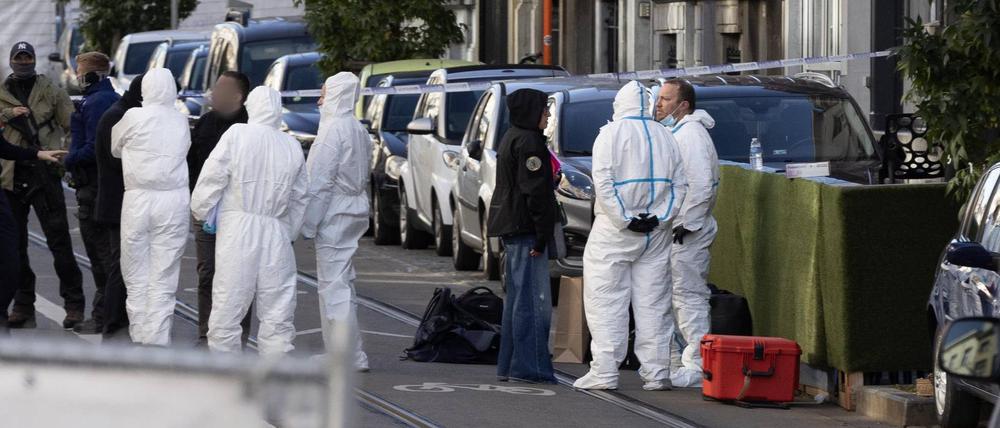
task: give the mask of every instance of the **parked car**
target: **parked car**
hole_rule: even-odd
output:
[[[993,317],[970,317],[955,320],[945,327],[935,355],[935,364],[943,372],[953,379],[959,379],[974,384],[991,386],[997,388],[1000,377],[1000,319]],[[1000,426],[1000,406],[994,406],[990,419],[986,426],[991,427]],[[977,426],[981,413],[977,411],[967,414],[970,422],[977,421],[967,426]]]
[[[882,158],[875,139],[860,108],[846,90],[812,76],[799,77],[714,75],[710,76],[684,77],[695,88],[697,108],[705,110],[716,120],[716,126],[708,131],[713,139],[720,160],[747,163],[751,138],[758,138],[762,146],[765,165],[783,172],[787,163],[810,162],[830,162],[831,177],[862,184],[879,184]]]
[[[206,32],[179,30],[160,30],[128,34],[122,38],[115,53],[112,58],[114,65],[111,72],[112,82],[118,92],[122,93],[127,89],[134,77],[146,71],[150,59],[159,45],[165,42],[170,46],[182,43],[205,40],[207,36]]]
[[[441,68],[480,64],[482,63],[453,59],[411,59],[369,64],[364,67],[359,74],[360,87],[376,87],[384,78],[394,74],[419,71],[424,71],[428,73]],[[359,119],[366,117],[366,111],[372,97],[365,94],[356,101],[355,114]]]
[[[201,115],[203,108],[207,101],[204,96],[205,86],[205,75],[208,49],[206,44],[190,52],[180,77],[180,88],[175,106],[182,113],[187,115],[192,126]]]
[[[207,45],[207,40],[187,43],[180,43],[172,45],[168,42],[164,42],[158,45],[150,58],[146,71],[155,68],[168,68],[180,85],[185,66],[190,56],[194,50]]]
[[[221,72],[232,70],[242,72],[248,76],[252,87],[261,86],[272,63],[278,58],[286,55],[316,51],[317,45],[308,32],[306,23],[299,18],[264,18],[251,20],[244,26],[237,22],[227,22],[216,25],[210,39],[206,85],[207,91],[210,91]]]
[[[997,262],[1000,257],[1000,194],[997,190],[1000,185],[1000,164],[995,164],[983,175],[974,192],[963,208],[959,229],[944,251],[938,266],[927,309],[930,333],[937,352],[941,350],[945,327],[959,318],[981,316],[1000,317],[1000,301],[998,295],[1000,276],[997,272]],[[936,409],[943,428],[978,426],[980,408],[983,403],[996,404],[1000,398],[1000,388],[994,383],[950,376],[936,363],[934,367],[935,399]]]
[[[50,62],[60,63],[57,67],[57,75],[53,80],[57,82],[59,86],[67,90],[70,95],[77,95],[81,94],[76,73],[76,57],[80,52],[85,42],[83,35],[76,24],[71,24],[65,28],[57,42],[57,51],[50,54],[48,58]]]
[[[403,248],[424,248],[433,240],[438,255],[445,256],[451,255],[451,243],[452,209],[449,198],[455,178],[458,159],[458,147],[482,90],[451,92],[432,92],[421,94],[412,121],[406,126],[410,137],[408,141],[408,160],[401,172],[400,194],[401,208],[405,207],[405,213],[401,211],[400,219],[400,241]],[[468,83],[515,79],[568,76],[565,70],[557,66],[519,65],[503,66],[471,66],[446,68],[433,71],[426,84]]]
[[[268,70],[263,84],[282,93],[283,111],[281,129],[298,140],[302,146],[304,150],[308,150],[314,140],[318,130],[320,115],[317,103],[323,83],[323,77],[317,65],[322,56],[316,51],[282,56],[274,61]]]
[[[563,231],[567,239],[567,254],[558,260],[550,271],[554,277],[582,274],[582,252],[592,220],[593,192],[589,176],[591,147],[599,130],[612,116],[613,98],[622,85],[613,81],[568,78],[495,82],[481,98],[468,125],[460,150],[456,182],[451,192],[454,224],[452,228],[452,258],[456,270],[473,270],[481,266],[489,279],[499,279],[502,273],[500,268],[501,250],[498,240],[487,238],[488,210],[495,187],[496,165],[496,151],[509,123],[509,113],[505,103],[507,95],[519,89],[530,88],[549,93],[550,121],[545,133],[551,150],[563,166],[563,177],[556,193],[568,221]]]
[[[383,94],[373,96],[367,109],[363,121],[369,129],[373,139],[373,154],[371,172],[371,229],[375,245],[387,245],[399,243],[399,215],[400,211],[398,185],[401,169],[407,158],[407,143],[409,136],[405,128],[411,120],[420,94]],[[426,81],[432,70],[397,73],[384,77],[377,87],[419,84]]]

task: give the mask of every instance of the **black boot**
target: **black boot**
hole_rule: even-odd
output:
[[[73,329],[77,325],[83,322],[84,318],[83,311],[68,310],[65,318],[62,324],[64,329]]]
[[[73,328],[74,333],[86,335],[97,334],[101,334],[103,331],[103,324],[95,319],[92,318],[75,325]]]

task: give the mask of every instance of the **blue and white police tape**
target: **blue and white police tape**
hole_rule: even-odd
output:
[[[736,72],[743,72],[826,63],[831,63],[885,57],[892,55],[891,49],[882,51],[830,56],[799,58],[691,67],[675,69],[662,69],[624,72],[616,73],[603,73],[564,77],[565,78],[614,79],[621,81],[679,77]],[[483,90],[489,89],[491,82],[465,82],[429,85],[423,84],[386,87],[370,87],[361,89],[360,95],[403,94],[419,94],[431,92],[461,92]]]

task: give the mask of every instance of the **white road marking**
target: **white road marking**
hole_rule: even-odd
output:
[[[61,329],[62,322],[61,318],[65,316],[65,310],[61,307],[40,295],[36,295],[36,300],[35,307],[37,312],[42,314],[47,318],[57,323]],[[93,344],[100,344],[102,341],[102,335],[77,335],[79,338],[84,340]]]

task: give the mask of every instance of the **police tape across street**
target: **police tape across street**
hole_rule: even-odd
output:
[[[843,62],[893,56],[893,50],[883,50],[881,51],[830,56],[796,58],[755,62],[738,63],[691,67],[672,69],[661,69],[592,74],[566,77],[560,79],[586,78],[591,79],[617,79],[622,81],[648,79],[667,78],[736,72],[743,72],[817,64]],[[459,92],[485,90],[489,88],[491,82],[459,82],[443,84],[424,84],[361,88],[359,95],[364,96],[390,94],[419,94],[431,92]]]

